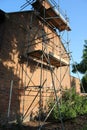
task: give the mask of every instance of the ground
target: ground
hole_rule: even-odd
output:
[[[39,122],[35,121],[30,121],[32,122],[28,122],[24,124],[21,126],[14,124],[11,125],[7,127],[3,126],[2,129],[0,126],[0,130],[63,130],[63,126],[61,129],[62,124],[61,126],[61,123],[55,122],[57,123],[53,122],[45,122],[44,126],[40,129],[38,128]],[[64,130],[82,130],[83,126],[87,124],[87,115],[83,116],[81,116],[77,118],[69,120],[63,122]],[[41,123],[43,123],[42,121]]]

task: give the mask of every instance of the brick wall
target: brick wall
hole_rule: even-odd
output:
[[[2,108],[0,105],[0,120],[2,121],[6,119],[7,118],[9,99],[11,85],[11,81],[13,81],[11,103],[10,116],[10,120],[16,119],[17,114],[19,114],[23,115],[24,119],[24,121],[28,121],[32,112],[35,116],[35,112],[39,114],[40,92],[39,93],[40,88],[39,85],[44,84],[43,88],[42,89],[42,100],[41,104],[45,111],[46,107],[46,104],[51,96],[53,96],[53,90],[52,79],[49,65],[45,64],[43,66],[42,73],[42,77],[41,74],[41,62],[37,60],[34,58],[26,58],[26,52],[28,52],[37,49],[41,49],[43,40],[42,35],[43,31],[43,29],[46,36],[45,45],[47,44],[51,45],[51,48],[47,47],[47,50],[44,51],[47,52],[51,51],[52,53],[56,53],[56,55],[60,55],[60,51],[61,51],[65,54],[61,57],[66,59],[65,60],[69,62],[68,54],[66,54],[66,51],[64,47],[61,43],[60,39],[56,32],[51,29],[47,26],[45,25],[43,26],[42,22],[38,19],[32,11],[30,12],[11,13],[7,14],[8,16],[3,24],[3,25],[4,26],[0,25],[0,36],[3,40],[0,39],[0,43],[1,47],[0,52],[0,103],[2,104]],[[60,87],[65,88],[70,88],[70,71],[69,66],[63,66],[60,68],[61,67],[57,67],[59,68],[53,67],[53,73],[54,71],[53,77],[54,83],[59,93],[59,91]],[[29,48],[25,47],[27,46],[35,43],[40,43]],[[20,56],[25,56],[21,59],[24,60],[20,62],[19,58]],[[54,51],[58,48],[58,51]]]
[[[77,93],[81,93],[80,83],[80,79],[75,77],[71,76],[71,86],[74,87],[75,87]]]

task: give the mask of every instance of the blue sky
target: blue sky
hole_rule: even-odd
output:
[[[74,61],[79,62],[80,62],[82,54],[83,47],[84,43],[84,39],[85,41],[87,38],[87,25],[86,27],[87,23],[87,0],[56,0],[57,4],[59,1],[60,9],[61,7],[63,11],[67,12],[67,14],[69,18],[70,26],[72,30],[71,31],[69,34],[70,44],[70,52],[72,52],[72,54]],[[21,4],[22,5],[27,1],[25,0],[1,0],[0,3],[0,9],[1,9],[7,12],[11,12],[20,11]],[[28,7],[26,8],[24,9],[26,10],[30,8]],[[73,63],[72,60],[71,63]]]

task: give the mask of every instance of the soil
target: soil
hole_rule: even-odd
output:
[[[35,121],[28,122],[22,125],[12,124],[8,125],[8,127],[5,126],[1,127],[0,126],[0,130],[77,130],[81,130],[84,126],[85,125],[87,124],[87,115],[83,116],[81,116],[77,118],[69,120],[63,122],[63,126],[62,127],[61,123],[57,122],[45,122],[42,128],[40,129],[39,129],[40,127],[40,123],[43,124],[43,122],[39,122]],[[64,125],[64,129],[63,127]]]

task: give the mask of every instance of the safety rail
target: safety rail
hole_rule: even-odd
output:
[[[56,13],[60,15],[65,21],[66,19],[66,22],[68,22],[68,18],[66,14],[55,1],[56,0],[47,0]]]
[[[66,14],[65,13],[56,2],[55,0],[47,0],[47,1],[51,6],[62,18],[68,22],[68,19]],[[28,6],[29,5],[31,5],[37,1],[38,0],[26,0],[26,3],[21,6],[21,10],[22,10]],[[43,0],[40,0],[40,2],[43,2]]]

